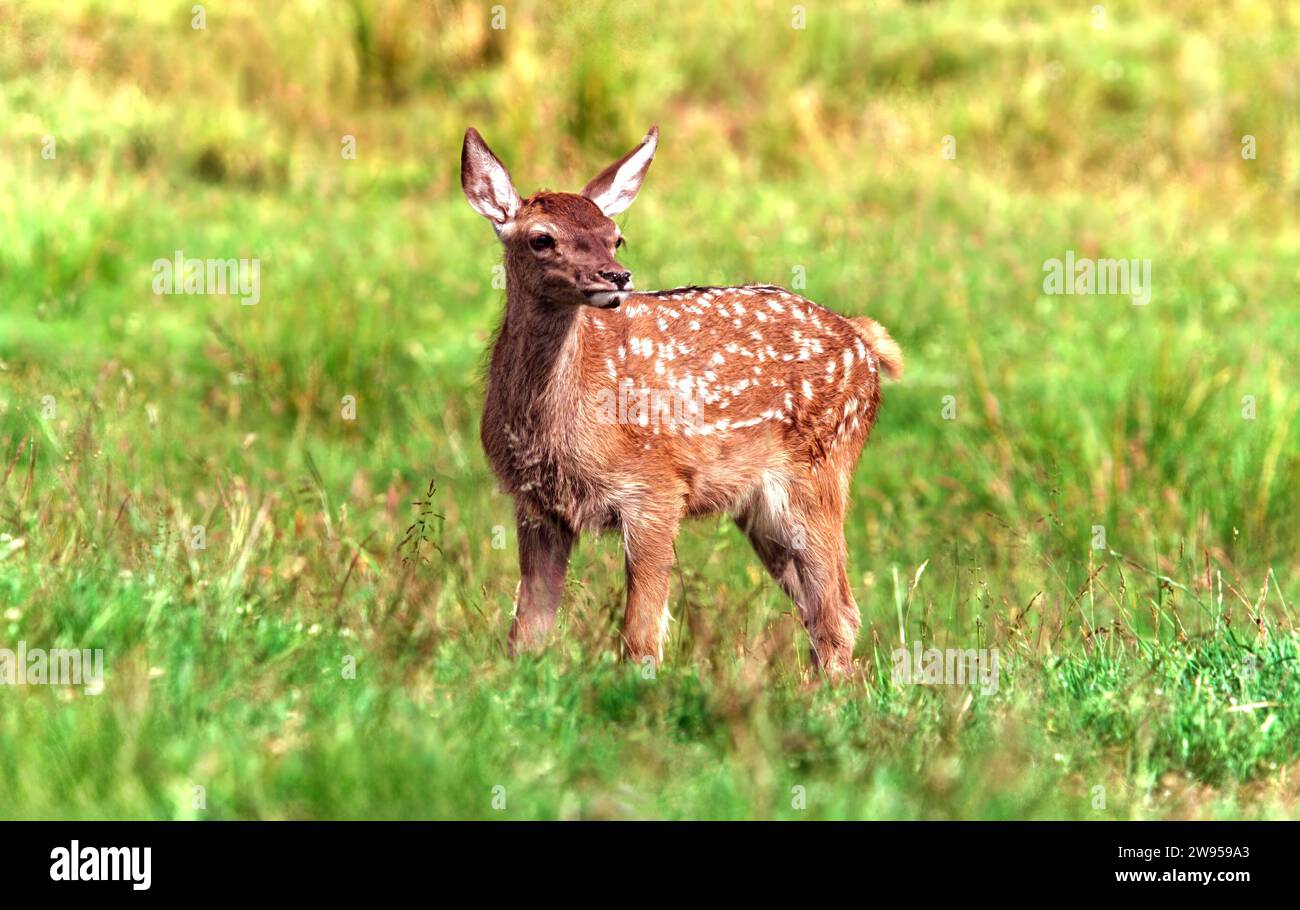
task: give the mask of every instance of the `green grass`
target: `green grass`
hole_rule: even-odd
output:
[[[1300,796],[1300,642],[1293,599],[1300,562],[1300,375],[1291,340],[1300,336],[1300,155],[1298,17],[1285,3],[1197,4],[1177,12],[1108,3],[1106,28],[1094,29],[1088,4],[808,4],[808,28],[791,29],[789,4],[510,4],[503,32],[482,3],[353,2],[209,5],[207,30],[191,29],[189,5],[48,1],[0,12],[0,594],[0,646],[104,648],[105,688],[0,687],[0,818],[1052,818],[1295,817]],[[863,612],[860,679],[835,687],[811,679],[793,611],[725,520],[692,523],[679,539],[668,660],[653,679],[616,661],[623,583],[619,541],[588,538],[577,551],[554,644],[543,656],[510,663],[503,653],[517,571],[511,501],[496,491],[477,440],[482,359],[503,303],[491,280],[500,249],[458,190],[459,140],[472,123],[505,160],[521,189],[575,189],[655,123],[664,138],[640,199],[620,220],[639,287],[805,280],[807,297],[886,324],[909,359],[854,477],[849,575]],[[998,691],[894,684],[889,653],[901,642],[999,650]],[[1152,260],[1153,300],[1042,294],[1043,261],[1065,254]],[[261,300],[152,294],[152,261],[186,255],[261,259]],[[1257,137],[1258,158],[1241,158],[1241,135]],[[357,137],[357,160],[339,156],[343,135]],[[399,544],[424,513],[419,547]],[[206,528],[206,549],[188,547],[193,526]]]

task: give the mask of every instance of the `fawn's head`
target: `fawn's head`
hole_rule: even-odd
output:
[[[631,273],[614,259],[624,240],[611,218],[632,204],[655,153],[658,137],[657,127],[652,127],[642,142],[591,180],[579,194],[540,192],[521,200],[506,169],[472,126],[466,132],[462,154],[462,187],[472,208],[491,221],[505,248],[507,271],[512,283],[529,296],[561,303],[616,308],[633,288]]]

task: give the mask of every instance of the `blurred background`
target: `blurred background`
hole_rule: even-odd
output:
[[[105,691],[0,690],[0,815],[69,817],[495,817],[491,787],[513,792],[507,817],[1052,817],[1293,814],[1297,793],[1285,771],[1300,752],[1293,598],[1300,560],[1296,289],[1300,276],[1300,9],[1289,3],[741,2],[574,3],[371,0],[182,3],[28,0],[0,7],[0,641],[107,650]],[[726,521],[696,523],[679,542],[669,662],[653,686],[615,663],[623,581],[617,540],[586,541],[577,555],[556,646],[542,659],[511,666],[502,650],[517,573],[511,503],[495,490],[477,440],[483,358],[503,306],[497,240],[459,192],[459,149],[466,126],[477,126],[524,192],[577,189],[654,124],[662,144],[637,203],[620,220],[638,287],[769,282],[887,326],[908,357],[855,478],[849,572],[864,615],[861,682],[837,691],[804,685],[805,642],[790,609]],[[1000,692],[902,691],[889,681],[889,649],[912,641],[1004,651]],[[260,300],[153,293],[154,260],[189,256],[260,261]],[[1152,297],[1044,294],[1044,262],[1066,256],[1151,260]],[[808,810],[790,808],[791,786],[817,790]]]

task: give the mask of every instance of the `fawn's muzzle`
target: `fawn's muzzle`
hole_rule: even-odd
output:
[[[585,297],[593,306],[604,309],[612,309],[618,307],[629,292],[625,290],[592,289],[583,292]]]
[[[599,277],[614,284],[620,290],[626,289],[631,279],[631,272],[626,271],[602,271],[598,272]]]

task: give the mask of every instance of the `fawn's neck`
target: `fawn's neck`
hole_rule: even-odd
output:
[[[508,276],[506,314],[494,351],[491,380],[518,420],[534,424],[564,423],[572,418],[583,397],[580,348],[581,307],[547,300],[522,291]]]

